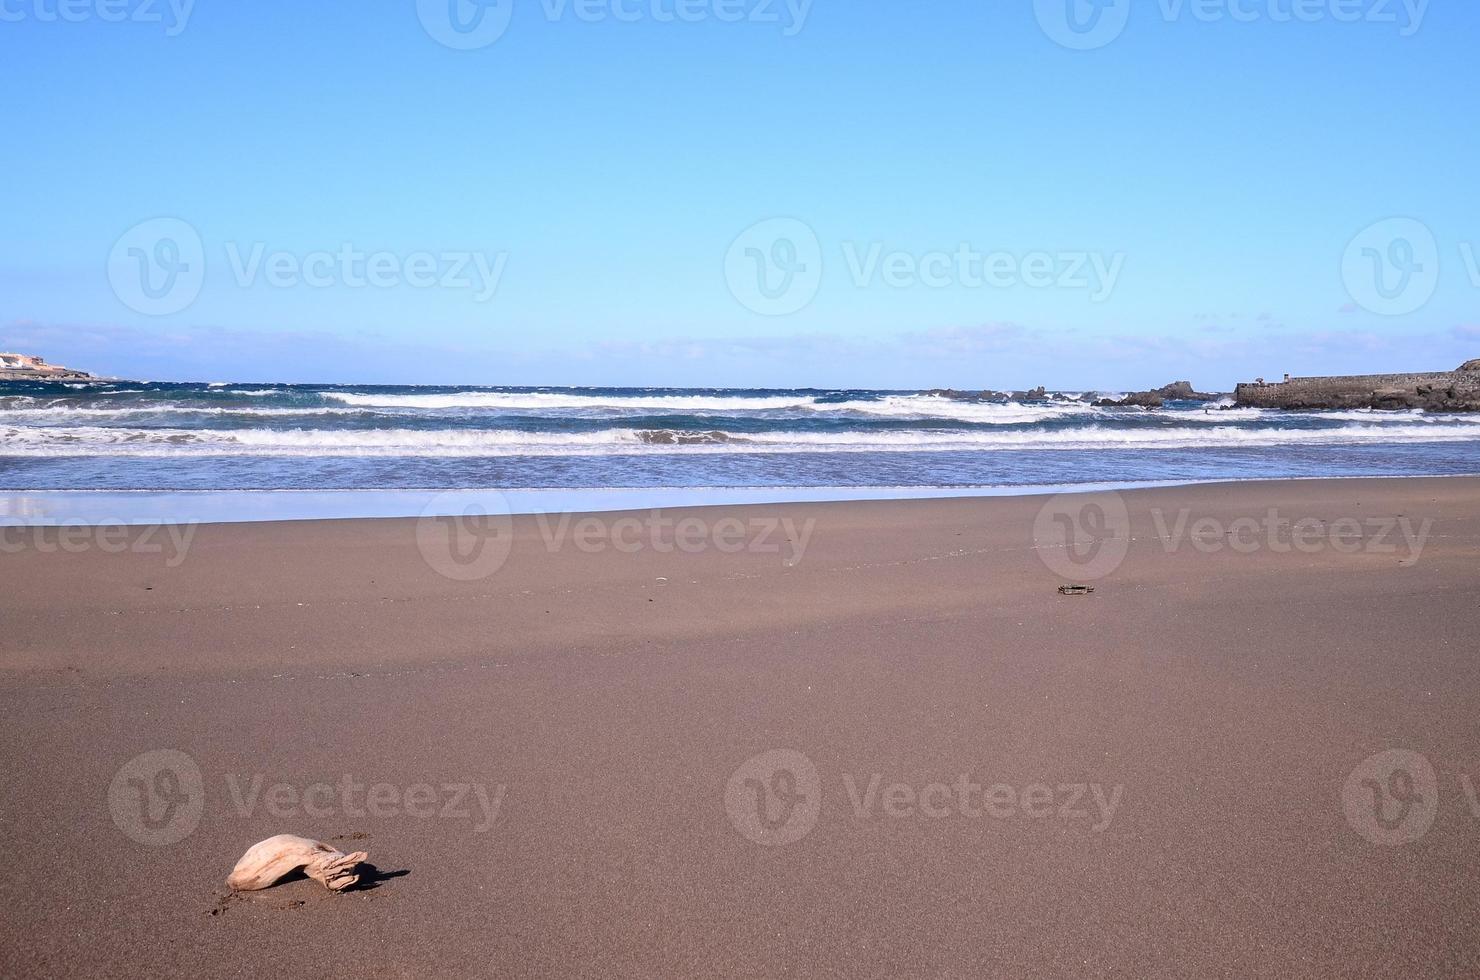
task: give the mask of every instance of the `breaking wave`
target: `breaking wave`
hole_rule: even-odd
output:
[[[1229,399],[1207,403],[1171,402],[1158,409],[1094,407],[1098,392],[1031,400],[975,400],[925,391],[541,388],[537,389],[267,384],[221,381],[210,385],[163,382],[96,382],[83,386],[0,382],[0,486],[19,489],[244,488],[254,489],[718,486],[1033,485],[1181,479],[1480,472],[1480,417],[1417,411],[1290,412],[1235,407]]]
[[[859,431],[827,432],[784,430],[745,432],[718,430],[610,428],[584,432],[535,432],[511,429],[276,429],[250,428],[231,430],[76,426],[71,428],[10,426],[0,430],[4,455],[314,455],[492,456],[674,453],[933,452],[973,452],[1013,450],[1171,449],[1205,447],[1270,447],[1286,445],[1346,445],[1412,441],[1435,442],[1480,440],[1480,420],[1430,424],[1350,424],[1317,429],[1181,426],[1128,430],[1101,425],[1053,429],[1036,427],[1013,431]]]

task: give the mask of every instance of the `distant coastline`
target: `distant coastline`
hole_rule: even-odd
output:
[[[1170,402],[1201,403],[1220,401],[1219,408],[1257,408],[1287,410],[1419,410],[1455,413],[1480,412],[1480,359],[1471,359],[1453,371],[1335,376],[1286,377],[1280,382],[1267,382],[1263,378],[1237,384],[1232,393],[1197,391],[1189,381],[1175,381],[1159,388],[1107,397],[1095,390],[1074,394],[1052,391],[1041,385],[1033,389],[1008,391],[937,388],[918,392],[924,396],[955,402],[1004,405],[1067,402],[1087,404],[1097,408],[1160,409]],[[0,351],[0,381],[121,381],[47,362],[42,356]],[[500,386],[427,385],[418,387],[445,389],[504,388]],[[579,390],[547,386],[514,386],[506,390]]]
[[[92,374],[49,363],[39,356],[8,352],[0,352],[0,381],[18,381],[31,380],[46,381],[69,380],[98,380]]]

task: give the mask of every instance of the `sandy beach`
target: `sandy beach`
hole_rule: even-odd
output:
[[[1480,478],[1228,483],[1107,495],[779,505],[479,522],[358,519],[123,530],[5,528],[0,564],[0,710],[4,714],[0,973],[9,976],[999,976],[1456,977],[1480,974],[1480,802],[1480,600]],[[224,877],[251,843],[292,832],[370,853],[362,888],[336,895],[307,879],[231,895]]]

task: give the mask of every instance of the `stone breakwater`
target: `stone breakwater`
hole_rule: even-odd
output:
[[[1235,403],[1241,407],[1285,409],[1422,409],[1434,411],[1480,411],[1480,360],[1473,360],[1451,372],[1289,378],[1277,383],[1255,382],[1236,385]]]

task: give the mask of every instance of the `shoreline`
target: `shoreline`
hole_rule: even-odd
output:
[[[1477,474],[1406,474],[1119,482],[1006,486],[743,487],[447,489],[212,489],[156,490],[104,489],[32,490],[0,489],[0,527],[71,525],[102,526],[171,523],[211,524],[292,521],[394,519],[480,513],[518,516],[555,513],[596,514],[648,509],[738,507],[771,504],[840,503],[893,500],[956,500],[1101,493],[1191,487],[1374,480],[1462,480],[1480,478]],[[244,504],[252,513],[241,514]]]

